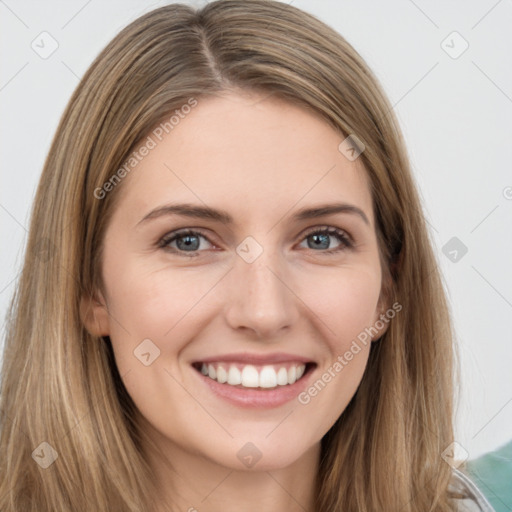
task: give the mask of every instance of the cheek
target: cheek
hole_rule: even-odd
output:
[[[165,268],[150,268],[134,262],[124,262],[124,266],[105,266],[105,270],[110,272],[105,280],[109,295],[111,341],[117,366],[125,386],[140,413],[163,433],[172,426],[172,430],[177,437],[188,440],[187,414],[200,415],[182,383],[183,379],[182,370],[178,363],[180,354],[196,333],[201,331],[200,319],[209,317],[207,294],[219,280],[223,272],[195,272],[190,270]],[[169,411],[169,403],[180,404],[179,410]]]
[[[135,261],[111,266],[106,260],[105,269],[105,281],[109,294],[108,299],[111,339],[119,366],[127,369],[133,361],[133,352],[144,339],[151,339],[160,351],[162,356],[175,356],[187,342],[187,329],[197,329],[198,323],[197,319],[212,298],[207,295],[221,279],[225,269],[220,268],[206,272],[190,269],[164,267],[160,268],[148,267]]]
[[[329,275],[309,275],[307,279],[303,279],[302,296],[307,304],[324,324],[325,338],[331,341],[331,347],[338,354],[346,345],[366,328],[372,325],[378,316],[377,309],[381,285],[381,277],[378,267],[362,267],[331,269]]]
[[[380,290],[380,274],[371,268],[336,269],[331,279],[316,280],[317,285],[314,289],[309,282],[308,304],[319,320],[317,325],[324,335],[325,344],[328,349],[315,378],[297,399],[304,414],[304,421],[320,433],[325,433],[335,422],[343,412],[356,392],[365,371],[371,345],[371,336],[366,330],[373,325],[378,315],[376,311]]]

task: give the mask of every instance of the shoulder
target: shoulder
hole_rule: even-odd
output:
[[[456,502],[458,512],[495,512],[490,504],[472,481],[465,474],[454,468],[449,487],[449,491],[453,494]]]

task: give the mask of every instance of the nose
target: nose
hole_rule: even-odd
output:
[[[225,318],[231,328],[240,331],[246,331],[256,339],[276,340],[300,318],[298,299],[293,292],[293,285],[290,274],[287,270],[285,263],[276,253],[272,254],[268,251],[264,251],[255,261],[249,263],[240,257],[236,256],[233,270],[229,274],[229,280],[227,284]]]

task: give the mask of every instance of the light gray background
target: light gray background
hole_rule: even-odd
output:
[[[473,458],[512,439],[512,273],[509,268],[512,261],[512,60],[512,4],[510,0],[462,1],[330,1],[294,0],[293,5],[312,13],[338,30],[366,60],[382,83],[401,122],[416,177],[449,292],[461,354],[462,382],[457,423],[457,456]],[[1,159],[0,218],[2,249],[0,255],[0,309],[3,337],[6,307],[15,287],[27,234],[28,221],[36,186],[58,121],[76,84],[96,55],[119,30],[140,15],[167,2],[77,0],[67,1],[0,1],[0,40],[2,60],[0,80],[0,134]],[[31,44],[50,49],[50,38],[39,35],[46,30],[59,45],[55,52],[44,60],[32,49]],[[454,236],[469,249],[465,255],[449,253],[453,248],[442,249]],[[469,48],[458,57],[466,40]],[[204,2],[188,2],[199,7]]]

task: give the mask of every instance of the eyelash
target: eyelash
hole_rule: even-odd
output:
[[[214,245],[208,238],[206,235],[199,230],[186,229],[169,233],[163,236],[157,243],[158,247],[167,251],[186,257],[196,257],[200,255],[200,251],[184,251],[174,248],[170,248],[169,244],[180,238],[188,236],[198,236],[207,240],[210,244]],[[337,248],[320,251],[314,251],[330,255],[347,249],[351,249],[355,246],[345,231],[332,227],[325,226],[320,228],[316,227],[305,233],[303,237],[303,240],[309,237],[309,236],[317,234],[332,235],[336,237],[341,244]]]

